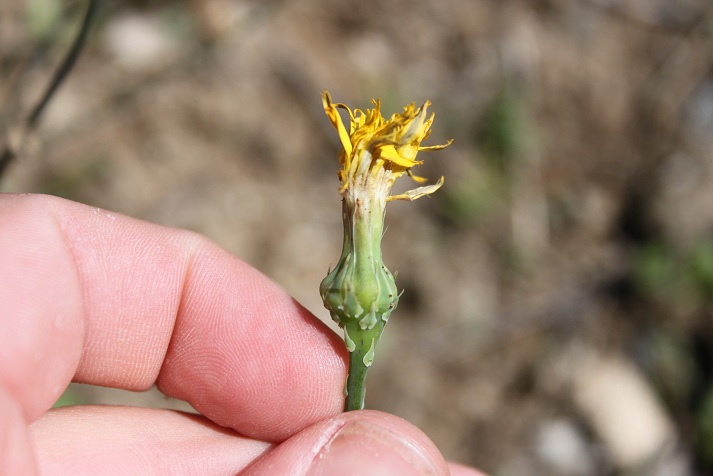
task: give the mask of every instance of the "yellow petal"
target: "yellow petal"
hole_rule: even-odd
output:
[[[430,104],[428,100],[424,105],[412,112],[413,116],[408,116],[406,127],[402,133],[402,140],[405,142],[413,142],[411,141],[419,142],[423,139],[426,132],[430,126],[433,119],[433,114],[430,119],[426,119],[427,109]],[[412,103],[409,108],[409,114],[413,109],[414,105]]]
[[[412,167],[421,163],[421,162],[409,159],[404,157],[397,152],[394,145],[389,144],[379,148],[380,153],[379,157],[383,159],[387,160],[399,166],[403,167],[408,168]]]
[[[425,146],[419,147],[419,151],[425,151],[440,150],[445,148],[449,146],[453,143],[454,139],[450,139],[447,143],[439,145],[429,146]]]
[[[323,91],[322,96],[323,106],[326,113],[335,128],[337,129],[340,140],[348,157],[352,151],[352,146],[349,134],[346,129],[336,107],[332,102],[331,97],[327,91]]]
[[[409,169],[406,171],[409,176],[410,177],[415,181],[419,183],[424,183],[428,180],[424,177],[414,175],[411,171],[411,169]]]

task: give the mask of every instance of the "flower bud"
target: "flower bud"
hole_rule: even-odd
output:
[[[383,233],[384,211],[384,201],[374,200],[351,200],[346,196],[343,200],[344,238],[342,254],[336,267],[325,277],[320,286],[320,295],[333,320],[345,329],[345,340],[349,351],[354,352],[354,331],[370,331],[376,342],[384,325],[399,301],[394,277],[381,260],[381,238]]]

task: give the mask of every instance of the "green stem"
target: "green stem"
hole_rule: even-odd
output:
[[[371,329],[361,329],[358,323],[350,323],[345,326],[346,333],[349,339],[353,341],[354,347],[350,353],[349,366],[349,372],[347,377],[346,388],[345,411],[360,410],[364,408],[367,372],[374,359],[375,349],[383,331],[384,327],[384,323],[380,318],[376,325]]]
[[[366,379],[368,368],[362,362],[363,356],[356,350],[350,354],[349,369],[346,386],[346,396],[344,410],[345,412],[355,410],[362,410],[364,406],[366,386]]]

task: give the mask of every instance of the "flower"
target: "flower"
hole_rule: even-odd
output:
[[[429,136],[434,115],[427,116],[428,102],[418,108],[412,103],[386,121],[381,115],[379,100],[373,100],[374,108],[363,111],[357,109],[353,111],[343,104],[333,102],[328,92],[324,91],[322,97],[325,112],[336,129],[343,147],[339,155],[341,167],[339,174],[344,234],[342,253],[336,267],[328,273],[320,285],[320,295],[333,320],[344,330],[346,347],[350,354],[350,362],[345,409],[350,410],[363,408],[366,372],[373,362],[374,350],[392,311],[396,308],[399,299],[394,277],[382,262],[381,243],[384,227],[384,215],[386,203],[391,200],[413,200],[432,193],[443,185],[443,177],[435,184],[420,187],[398,195],[389,195],[395,180],[406,173],[421,184],[426,180],[412,174],[411,168],[422,163],[415,159],[419,151],[443,149],[451,144],[423,147],[420,143]],[[346,128],[339,113],[338,108],[347,110],[350,120],[349,129]]]
[[[323,106],[328,117],[338,132],[343,148],[339,157],[342,168],[338,174],[341,185],[340,193],[371,185],[388,194],[396,179],[406,173],[419,183],[425,182],[424,178],[411,174],[411,168],[423,162],[416,160],[417,153],[421,151],[442,149],[451,144],[452,140],[443,145],[429,146],[421,146],[421,142],[429,136],[434,114],[427,118],[428,101],[418,108],[412,103],[406,106],[401,114],[395,112],[387,122],[380,114],[380,99],[373,100],[374,108],[363,111],[357,109],[353,111],[343,104],[333,103],[329,93],[325,90],[322,95]],[[399,195],[386,197],[386,201],[402,199],[411,201],[434,192],[443,185],[443,176],[436,184],[417,188]],[[350,118],[350,126],[347,130],[338,112],[338,108],[346,110]]]

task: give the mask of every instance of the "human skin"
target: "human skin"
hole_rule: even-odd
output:
[[[433,443],[417,428],[398,417],[375,411],[341,413],[347,356],[340,339],[268,278],[205,238],[191,232],[163,227],[51,196],[0,194],[0,475],[65,474],[325,474],[429,474],[463,476],[481,474],[470,468],[445,462]],[[157,409],[104,406],[51,407],[70,381],[140,391],[156,385],[164,394],[190,402],[201,416]]]

